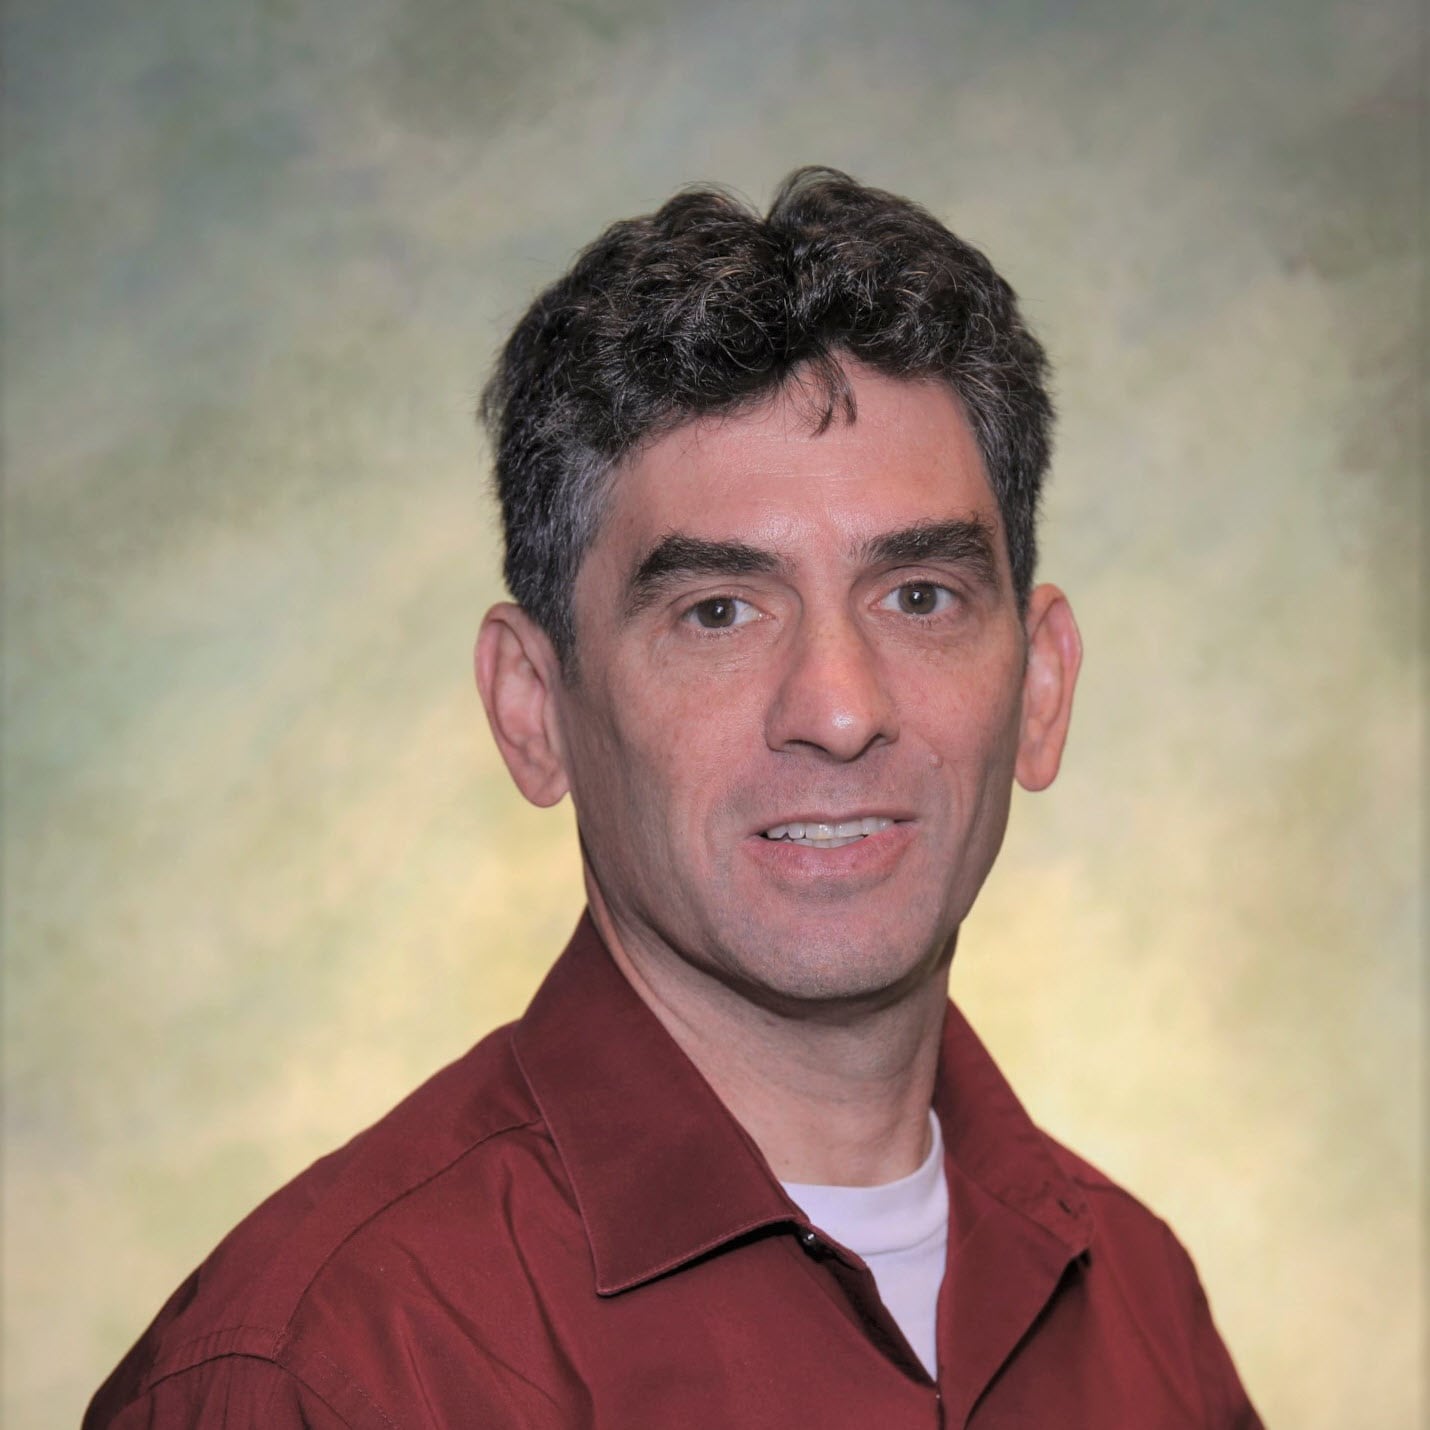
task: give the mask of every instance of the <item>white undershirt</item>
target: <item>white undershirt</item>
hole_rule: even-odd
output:
[[[936,1331],[937,1301],[945,1265],[948,1230],[948,1196],[941,1131],[937,1117],[930,1111],[931,1148],[922,1165],[910,1175],[890,1183],[869,1187],[783,1183],[784,1190],[818,1229],[865,1261],[874,1277],[882,1300],[932,1378],[937,1372]]]

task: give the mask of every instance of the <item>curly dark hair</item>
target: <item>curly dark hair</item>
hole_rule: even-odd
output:
[[[546,630],[565,668],[574,669],[573,587],[580,563],[596,533],[607,474],[641,444],[697,417],[732,411],[764,399],[798,377],[817,431],[856,414],[841,359],[852,358],[889,377],[942,380],[959,398],[977,440],[1003,517],[1015,593],[1023,606],[1034,577],[1038,496],[1049,457],[1052,419],[1045,352],[1021,319],[1014,292],[979,251],[956,237],[921,206],[824,167],[805,167],[785,179],[764,218],[724,190],[702,187],[679,192],[654,214],[614,223],[532,304],[507,342],[481,398],[480,413],[492,443],[505,540],[505,575],[513,598]]]

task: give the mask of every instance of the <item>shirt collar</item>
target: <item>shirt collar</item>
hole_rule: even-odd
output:
[[[1011,1210],[1037,1223],[1063,1244],[1069,1258],[1088,1249],[1092,1230],[1091,1212],[1081,1191],[1053,1155],[1051,1140],[1035,1125],[960,1010],[948,1002],[933,1105],[941,1120],[949,1164]]]
[[[662,1274],[743,1235],[779,1223],[806,1224],[804,1215],[785,1194],[757,1147],[615,965],[587,913],[512,1034],[516,1056],[565,1167],[592,1252],[598,1294],[615,1294]],[[934,1102],[952,1164],[1010,1209],[1050,1230],[1074,1254],[1087,1247],[1087,1208],[965,1020],[950,1003]]]
[[[515,1052],[567,1172],[591,1247],[599,1294],[619,1292],[668,1271],[732,1239],[771,1224],[804,1220],[779,1186],[757,1148],[610,958],[587,912],[514,1032]]]

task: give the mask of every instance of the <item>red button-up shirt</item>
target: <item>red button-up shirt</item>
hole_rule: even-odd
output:
[[[951,1212],[947,1267],[938,1308],[938,1382],[928,1377],[887,1311],[863,1262],[822,1235],[788,1199],[755,1146],[623,977],[586,919],[520,1021],[494,1033],[342,1149],[317,1163],[244,1220],[177,1292],[92,1402],[84,1430],[201,1426],[386,1430],[402,1427],[559,1427],[814,1430],[955,1426],[987,1430],[1181,1430],[1260,1426],[1214,1328],[1192,1265],[1164,1223],[1034,1127],[962,1017],[949,1006],[935,1106],[944,1132]]]

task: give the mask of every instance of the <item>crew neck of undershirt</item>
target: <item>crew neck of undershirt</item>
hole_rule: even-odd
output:
[[[937,1376],[937,1305],[947,1256],[949,1203],[940,1123],[930,1110],[930,1149],[921,1166],[905,1178],[873,1187],[783,1183],[785,1191],[820,1231],[860,1257],[870,1269],[882,1301],[931,1377]]]
[[[863,1258],[914,1249],[934,1235],[946,1232],[948,1208],[947,1188],[943,1170],[943,1142],[938,1117],[929,1110],[930,1148],[924,1160],[913,1173],[889,1183],[870,1186],[782,1183],[787,1194],[804,1211],[812,1223]],[[858,1244],[840,1235],[841,1228],[850,1229]]]

